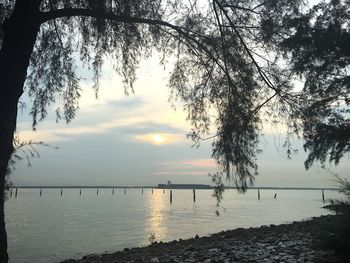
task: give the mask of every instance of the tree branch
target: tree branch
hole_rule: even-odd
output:
[[[237,5],[231,5],[227,3],[228,4],[222,5],[223,8],[228,7],[232,9],[237,9],[250,12],[257,14],[259,14],[259,12],[258,12],[253,9],[244,7]]]
[[[76,17],[77,16],[90,17],[110,20],[113,21],[127,23],[149,24],[152,25],[160,25],[168,27],[180,33],[185,33],[181,28],[165,21],[154,19],[142,18],[125,15],[117,15],[111,12],[103,12],[95,10],[79,8],[67,8],[65,9],[59,9],[41,13],[41,18],[40,22],[42,23],[60,18]]]
[[[62,48],[64,48],[63,42],[61,38],[59,33],[58,32],[57,24],[55,20],[54,21],[54,25],[56,34],[58,38]],[[54,9],[53,5],[51,0],[50,1],[51,10],[52,9]]]
[[[227,12],[221,4],[220,4],[218,0],[214,0],[219,7],[223,12],[227,19],[230,25],[240,40],[242,44],[248,55],[251,59],[263,81],[267,84],[267,86],[275,91],[275,92],[280,93],[280,89],[275,87],[273,84],[266,75],[257,62],[253,56],[250,50],[247,46],[243,38],[239,32],[230,18]]]

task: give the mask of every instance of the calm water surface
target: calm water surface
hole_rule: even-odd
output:
[[[193,203],[192,190],[173,190],[173,203],[169,204],[169,192],[155,189],[153,195],[150,189],[145,189],[143,195],[140,189],[128,189],[125,196],[123,189],[115,189],[115,196],[110,189],[100,189],[97,197],[95,189],[83,189],[80,197],[78,189],[63,189],[63,196],[60,196],[60,189],[44,189],[41,198],[37,189],[19,189],[18,197],[9,199],[5,205],[9,244],[10,262],[57,262],[69,258],[77,258],[87,254],[117,251],[127,247],[143,246],[148,244],[148,237],[153,232],[157,241],[170,241],[176,239],[193,237],[197,234],[201,236],[210,234],[224,230],[242,227],[251,227],[272,224],[277,224],[329,214],[323,207],[321,191],[311,190],[261,190],[261,200],[257,201],[257,190],[250,190],[245,194],[239,194],[234,190],[226,190],[220,210],[221,215],[216,217],[216,201],[211,195],[213,190],[196,190],[196,203]],[[326,198],[335,198],[340,196],[336,191],[325,191]],[[277,199],[272,198],[277,192]]]

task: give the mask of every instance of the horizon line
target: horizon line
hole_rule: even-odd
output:
[[[95,188],[106,189],[120,188],[122,189],[126,188],[131,189],[143,189],[141,188],[150,189],[160,189],[183,190],[194,189],[199,190],[214,189],[215,187],[210,185],[200,184],[172,184],[168,187],[159,187],[159,185],[154,186],[129,186],[111,185],[113,186],[105,185],[73,185],[69,186],[57,185],[41,185],[43,186],[37,185],[14,185],[7,188],[8,189],[22,188],[25,189],[68,189],[97,189]],[[246,188],[247,190],[251,189],[258,190],[315,190],[341,190],[340,188],[330,187],[305,187],[283,186],[251,186]],[[240,189],[234,186],[225,186],[225,189]],[[159,184],[164,185],[166,184]]]

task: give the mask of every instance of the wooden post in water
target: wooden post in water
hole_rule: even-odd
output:
[[[170,204],[172,204],[172,190],[170,190]]]
[[[163,194],[165,194],[165,189],[163,189]]]
[[[17,198],[18,189],[16,187],[15,194],[15,198]]]
[[[195,204],[196,200],[196,196],[195,189],[193,189],[193,201]]]
[[[42,196],[42,187],[40,190],[40,196]]]
[[[63,189],[61,187],[61,191],[60,195],[62,196],[63,192]]]
[[[99,189],[97,187],[97,192],[96,192],[98,196],[99,193]]]
[[[13,191],[11,187],[10,192],[10,197],[12,197]]]
[[[112,194],[113,196],[115,192],[113,187]]]
[[[258,189],[258,200],[260,200],[260,189]]]
[[[322,198],[323,204],[325,202],[324,191],[324,189],[322,189]]]
[[[153,193],[153,187],[152,189],[152,195]]]
[[[143,187],[142,189],[142,195],[143,193]]]
[[[126,193],[126,188],[124,188],[124,196]]]

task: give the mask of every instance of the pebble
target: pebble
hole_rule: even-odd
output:
[[[123,252],[117,252],[113,254],[95,255],[90,255],[78,260],[68,260],[64,263],[76,262],[83,263],[93,263],[102,262],[107,263],[118,262],[126,262],[177,263],[232,263],[239,262],[268,263],[283,262],[288,263],[311,262],[318,262],[316,257],[321,255],[323,262],[334,262],[334,252],[315,248],[315,240],[318,236],[320,229],[325,229],[324,224],[329,221],[332,216],[326,216],[314,219],[311,225],[309,221],[295,222],[288,224],[270,227],[264,227],[245,229],[239,229],[223,232],[207,237],[199,237],[197,234],[193,239],[174,241],[167,243],[159,242],[148,247],[131,249],[125,248]]]

